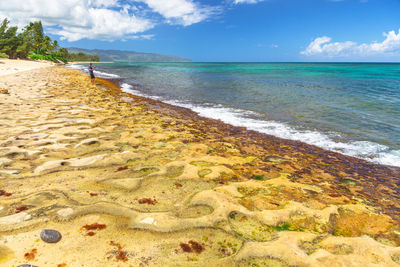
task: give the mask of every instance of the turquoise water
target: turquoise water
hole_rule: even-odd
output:
[[[219,119],[227,123],[289,139],[300,140],[320,147],[383,164],[400,166],[400,64],[332,63],[113,63],[98,65],[98,75],[108,77],[115,75],[120,77],[125,91],[162,100],[169,103],[190,108],[203,116]]]

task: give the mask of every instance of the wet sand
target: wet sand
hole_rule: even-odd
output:
[[[45,266],[397,266],[400,262],[400,237],[399,168],[377,165],[301,143],[277,138],[199,117],[189,110],[124,93],[110,81],[99,80],[93,87],[88,77],[78,71],[57,67],[48,67],[0,77],[0,86],[9,90],[9,95],[0,94],[0,257],[0,266],[17,266],[21,264]],[[46,243],[39,238],[41,229],[57,229],[63,236],[58,243]]]

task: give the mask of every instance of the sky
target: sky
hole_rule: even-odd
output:
[[[224,0],[218,1],[202,0],[21,0],[0,0],[0,19],[8,18],[13,25],[17,25],[21,28],[30,21],[42,20],[46,34],[59,41],[62,47],[77,47],[91,49],[113,49],[173,55],[192,59],[194,61],[210,61],[299,62],[333,61],[382,62],[400,62],[400,0]]]

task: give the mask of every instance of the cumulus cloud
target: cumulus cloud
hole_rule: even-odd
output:
[[[400,52],[400,28],[398,32],[392,31],[386,33],[382,33],[385,38],[382,42],[377,42],[358,44],[352,41],[340,42],[331,42],[331,38],[326,36],[319,37],[312,41],[305,50],[300,53],[307,56],[313,56],[320,55],[318,56],[336,57],[359,56],[367,56],[393,53]]]
[[[25,25],[31,21],[41,20],[43,24],[50,32],[70,41],[76,41],[85,38],[103,40],[114,40],[122,37],[140,33],[152,28],[155,24],[148,19],[137,17],[130,10],[119,4],[117,0],[42,0],[16,1],[0,0],[0,17],[7,17],[14,23],[20,26]]]
[[[154,27],[161,20],[157,16],[164,22],[171,24],[178,24],[186,26],[202,21],[206,19],[217,11],[219,7],[202,6],[190,0],[133,0],[129,1],[117,0],[28,0],[20,1],[0,0],[0,19],[6,17],[10,19],[12,23],[18,25],[20,28],[31,21],[36,21],[41,20],[47,31],[69,41],[75,41],[86,38],[100,40],[134,39],[141,38],[149,39],[150,35],[141,34]]]
[[[206,19],[211,15],[219,11],[218,7],[205,6],[201,6],[201,5],[189,0],[139,0],[145,3],[154,11],[162,15],[166,19],[168,23],[173,24],[180,24],[186,26],[202,21]]]

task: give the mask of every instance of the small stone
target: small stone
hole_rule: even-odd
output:
[[[69,216],[73,214],[73,209],[71,208],[63,208],[65,209],[61,209],[57,211],[57,214],[60,216],[64,218],[68,218]]]
[[[61,235],[58,231],[51,229],[45,229],[41,231],[40,236],[42,240],[48,243],[56,243],[60,240],[62,236]]]
[[[18,266],[16,267],[36,267],[38,266],[27,264],[23,264]]]
[[[153,219],[155,218],[147,217],[140,221],[140,223],[147,224],[151,224],[155,225],[158,223]]]

